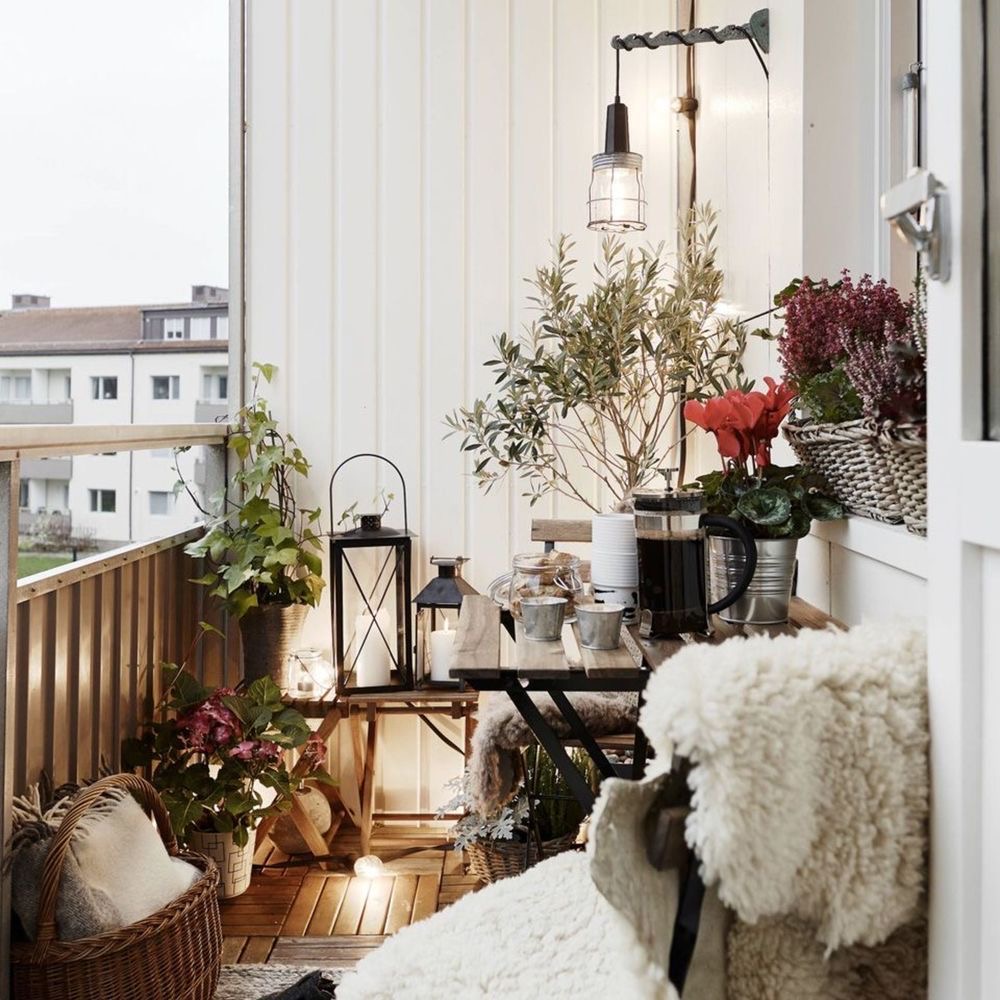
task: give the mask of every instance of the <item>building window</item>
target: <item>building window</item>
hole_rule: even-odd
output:
[[[163,320],[164,335],[164,339],[169,340],[181,340],[185,339],[185,321],[183,317],[168,317]]]
[[[160,491],[149,491],[149,511],[150,515],[167,515],[173,513],[175,507],[176,497],[172,492]]]
[[[108,513],[114,513],[116,510],[116,491],[108,489],[89,489],[89,503],[91,512]]]
[[[97,400],[116,400],[118,397],[118,378],[115,376],[91,376],[91,391],[92,399]]]
[[[195,340],[211,340],[212,318],[209,316],[197,316],[190,319],[190,339]]]
[[[21,479],[19,486],[19,506],[22,510],[26,510],[29,506],[29,480],[25,479]]]
[[[167,376],[152,376],[152,396],[154,400],[179,399],[180,394],[179,389],[179,376],[175,375]]]
[[[69,483],[62,483],[60,487],[60,507],[62,512],[69,513]]]
[[[0,402],[17,403],[31,403],[31,374],[12,374],[0,376]]]
[[[224,340],[228,339],[228,316],[217,316],[215,323],[215,328],[212,339]]]
[[[228,373],[224,371],[210,371],[203,374],[203,398],[205,402],[222,403],[228,401]]]

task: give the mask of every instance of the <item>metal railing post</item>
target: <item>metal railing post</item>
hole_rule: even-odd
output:
[[[0,650],[4,662],[3,683],[0,687],[0,773],[2,777],[2,795],[0,799],[0,872],[5,858],[5,847],[11,834],[11,806],[13,795],[13,708],[15,692],[15,637],[17,574],[20,461],[14,460],[0,462]],[[0,997],[8,994],[10,967],[11,900],[9,874],[0,875]]]

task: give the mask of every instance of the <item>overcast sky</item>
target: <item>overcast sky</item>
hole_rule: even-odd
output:
[[[55,306],[188,301],[191,284],[227,284],[228,146],[228,0],[6,0],[0,4],[0,307],[9,308],[11,292],[49,294]]]

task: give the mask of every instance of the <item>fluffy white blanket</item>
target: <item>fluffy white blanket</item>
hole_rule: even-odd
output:
[[[846,632],[816,631],[773,639],[763,637],[687,647],[651,679],[640,721],[661,762],[669,761],[671,748],[694,762],[690,777],[694,810],[687,823],[687,838],[702,862],[706,883],[717,883],[720,897],[745,922],[790,914],[817,928],[817,938],[830,950],[855,943],[874,945],[920,914],[924,882],[928,807],[927,724],[924,634],[911,624],[870,624]]]
[[[440,1000],[443,996],[464,1000],[536,1000],[540,997],[591,1000],[625,997],[635,1000],[677,1000],[676,994],[654,970],[646,976],[644,950],[638,946],[628,926],[594,888],[588,874],[588,860],[582,853],[570,852],[545,861],[518,877],[503,880],[465,897],[430,919],[402,929],[359,964],[354,974],[346,974],[337,989],[337,1000]]]

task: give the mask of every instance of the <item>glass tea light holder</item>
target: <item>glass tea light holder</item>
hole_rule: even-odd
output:
[[[437,568],[437,574],[415,598],[417,645],[415,663],[416,686],[427,688],[436,687],[462,689],[465,684],[449,676],[453,665],[457,624],[464,596],[479,593],[462,577],[462,567],[468,560],[463,557],[432,557],[430,563]]]
[[[332,664],[319,648],[309,647],[295,650],[289,655],[287,676],[289,680],[290,693],[293,697],[305,700],[321,700],[335,687],[335,674]]]

